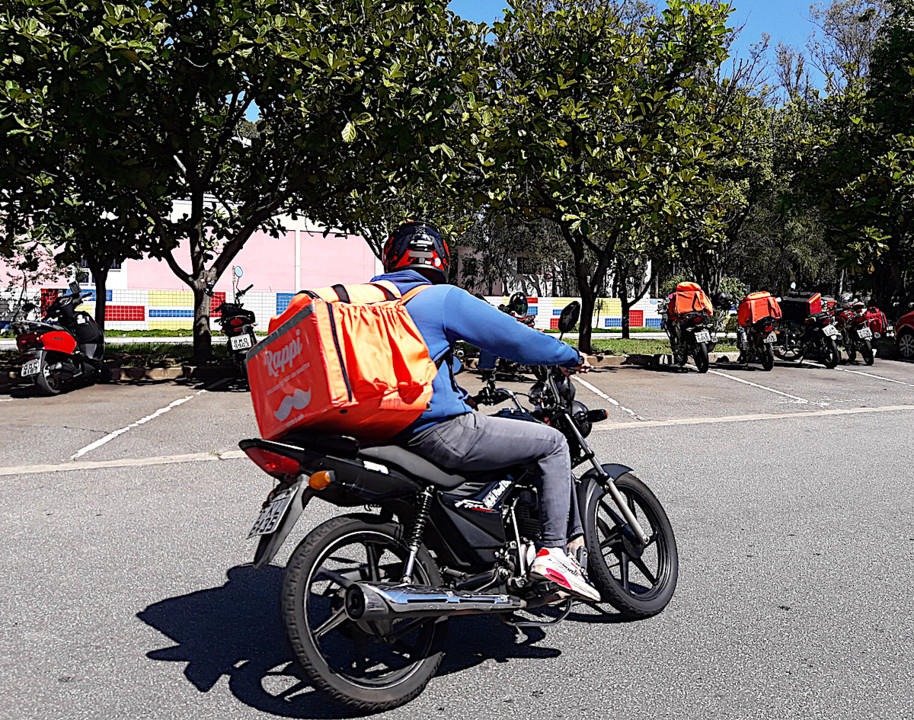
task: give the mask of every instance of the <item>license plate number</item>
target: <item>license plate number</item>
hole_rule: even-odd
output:
[[[21,373],[21,377],[27,377],[37,375],[40,371],[40,360],[36,359],[28,361],[22,365]]]
[[[276,529],[286,513],[300,486],[296,485],[273,495],[261,510],[257,519],[247,537],[249,539],[258,536],[272,533]]]
[[[774,344],[777,340],[777,336],[775,332],[771,332],[765,337],[764,342],[767,344]]]
[[[858,328],[858,337],[863,340],[870,340],[873,336],[872,331],[868,328]]]
[[[823,330],[824,334],[828,337],[837,337],[839,334],[838,330],[833,326],[829,325],[824,327]]]
[[[695,333],[695,340],[699,343],[703,342],[708,343],[711,339],[709,331],[699,331]]]
[[[254,346],[250,335],[245,334],[230,338],[230,341],[232,350],[237,350],[248,349]]]

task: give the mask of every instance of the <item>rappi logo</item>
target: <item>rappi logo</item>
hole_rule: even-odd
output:
[[[293,362],[302,352],[303,347],[301,338],[297,337],[275,352],[266,349],[262,354],[264,363],[267,370],[272,377],[277,377],[286,370],[287,366],[291,366]]]

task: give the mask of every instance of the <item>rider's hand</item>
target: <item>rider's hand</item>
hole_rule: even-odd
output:
[[[589,372],[593,367],[587,354],[580,353],[581,363],[578,365],[568,369],[562,368],[563,372],[570,375],[570,371],[581,373]]]

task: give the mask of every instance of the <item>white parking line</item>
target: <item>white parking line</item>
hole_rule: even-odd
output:
[[[844,415],[869,414],[891,412],[914,412],[914,405],[899,405],[870,408],[857,408],[827,409],[812,411],[742,415],[705,418],[680,418],[665,420],[647,420],[639,423],[623,422],[594,424],[594,432],[603,432],[627,429],[638,429],[686,425],[724,424],[747,422],[776,420],[781,421],[797,418]]]
[[[717,375],[763,390],[789,398],[798,404],[808,404],[809,400],[796,396],[765,386],[761,385],[715,370],[708,370],[709,373]]]
[[[157,410],[153,413],[120,429],[114,431],[82,448],[70,457],[71,461],[75,460],[89,452],[105,444],[131,429],[150,421],[168,412],[173,408],[178,406],[192,399],[196,396],[208,391],[204,389],[196,393],[174,401],[168,405]]]
[[[0,476],[40,474],[86,470],[149,466],[216,461],[223,460],[232,460],[246,457],[242,451],[235,450],[218,453],[200,453],[144,458],[130,458],[101,461],[72,461],[56,464],[0,467]]]
[[[633,411],[621,405],[619,402],[607,395],[590,383],[582,379],[578,376],[574,376],[574,380],[575,380],[595,394],[603,399],[604,399],[628,414],[633,418],[640,421],[643,419]]]
[[[851,370],[843,368],[835,368],[844,372],[861,375],[893,383],[914,387],[914,384],[885,377],[861,371]]]

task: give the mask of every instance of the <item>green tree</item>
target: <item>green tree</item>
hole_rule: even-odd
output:
[[[10,0],[0,16],[0,131],[6,148],[14,144],[21,164],[0,174],[12,198],[17,187],[60,172],[53,160],[61,147],[85,146],[83,173],[131,202],[129,215],[141,218],[157,235],[154,250],[195,293],[194,342],[197,361],[210,354],[209,290],[255,231],[282,232],[276,220],[281,213],[300,213],[329,227],[358,229],[366,212],[416,175],[434,179],[444,187],[461,173],[456,164],[448,168],[448,137],[473,123],[479,62],[484,44],[478,28],[449,14],[444,0],[421,3],[356,0],[305,3],[270,0],[216,0],[203,4],[182,0],[126,0],[117,4],[91,0],[69,5],[58,0]],[[173,199],[190,200],[188,215],[172,217]],[[253,133],[243,119],[255,104],[260,115]],[[189,243],[189,258],[182,260],[176,252],[182,239]]]
[[[489,195],[494,207],[555,222],[571,252],[582,305],[581,348],[590,349],[592,317],[598,292],[603,288],[616,252],[628,237],[650,237],[650,232],[630,233],[641,222],[657,227],[680,223],[684,216],[715,211],[693,201],[713,181],[700,173],[708,154],[719,151],[718,127],[696,123],[707,100],[706,84],[696,80],[723,61],[728,5],[671,3],[660,15],[635,16],[612,4],[562,2],[555,11],[539,0],[512,3],[501,22],[496,24],[492,52],[497,70],[489,88],[498,113],[490,132],[489,156],[480,158],[481,170],[493,181]]]

